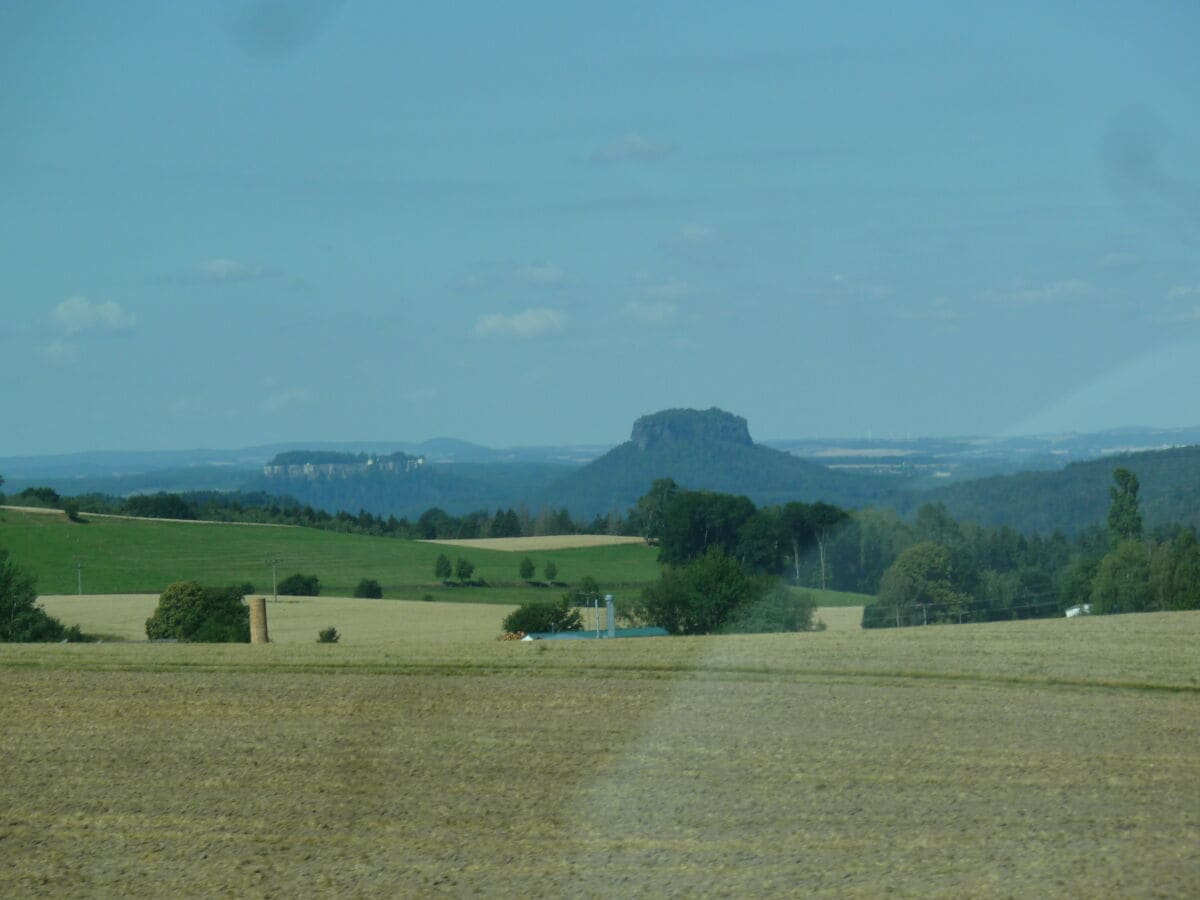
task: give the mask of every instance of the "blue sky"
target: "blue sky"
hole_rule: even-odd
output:
[[[716,405],[748,417],[754,437],[1057,432],[1127,425],[1197,425],[1200,371],[1200,6],[1193,2],[706,4],[264,2],[79,4],[11,1],[0,7],[0,394],[0,455],[103,449],[230,447],[278,441],[465,438],[492,445],[621,441],[636,416],[664,407]]]

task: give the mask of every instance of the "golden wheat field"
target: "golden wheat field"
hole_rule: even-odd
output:
[[[499,634],[501,620],[515,607],[501,604],[496,605],[380,600],[331,597],[267,597],[269,631],[272,642],[286,644],[314,642],[319,629],[335,626],[345,642],[354,644],[405,641],[487,641]],[[120,595],[44,595],[38,599],[49,613],[65,622],[78,623],[85,632],[107,635],[123,640],[140,641],[145,639],[145,622],[157,606],[158,594],[124,594]]]
[[[323,598],[289,623],[283,604],[270,604],[272,646],[114,644],[1,647],[0,895],[458,896],[464,894],[554,896],[1196,896],[1200,880],[1200,612],[864,632],[832,623],[827,631],[795,635],[520,643],[494,641],[503,608],[359,600],[392,623],[358,633],[347,607]],[[316,645],[316,626],[344,629],[343,644]],[[475,624],[436,622],[460,610],[479,614]]]

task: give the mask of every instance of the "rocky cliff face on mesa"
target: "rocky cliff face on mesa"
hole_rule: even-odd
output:
[[[753,445],[745,418],[714,408],[706,410],[682,409],[664,410],[635,420],[631,436],[632,443],[641,451],[654,447],[675,444],[699,445],[714,444],[734,444],[748,447]]]

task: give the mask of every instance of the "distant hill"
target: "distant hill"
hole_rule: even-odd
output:
[[[316,471],[291,474],[287,471],[261,475],[246,484],[245,489],[292,496],[304,503],[332,512],[343,510],[354,513],[362,509],[377,515],[415,518],[431,507],[438,507],[454,515],[485,509],[490,510],[528,505],[528,498],[539,494],[562,474],[566,467],[547,463],[484,463],[428,464],[407,467],[318,465]]]
[[[645,493],[655,479],[670,477],[687,489],[705,489],[746,495],[761,506],[795,500],[821,500],[851,507],[869,504],[898,487],[898,479],[836,471],[752,442],[746,419],[715,408],[707,410],[672,409],[639,418],[634,424],[630,440],[551,485],[543,496],[547,505],[565,506],[574,515],[588,516],[613,510],[624,511]]]
[[[1176,522],[1200,526],[1200,446],[1111,455],[1099,459],[1073,463],[1058,471],[1030,472],[985,478],[889,499],[888,504],[907,514],[926,502],[943,502],[953,517],[991,526],[1007,525],[1026,533],[1051,533],[1057,530],[1069,536],[1089,526],[1106,524],[1114,468],[1123,467],[1137,474],[1140,484],[1139,498],[1146,527]]]
[[[778,450],[753,441],[745,419],[727,412],[675,409],[644,416],[634,423],[629,440],[612,449],[594,445],[495,449],[447,437],[422,442],[327,442],[275,444],[241,449],[155,452],[94,452],[53,456],[0,458],[5,491],[11,494],[32,486],[50,486],[65,496],[92,493],[115,495],[205,490],[258,491],[290,496],[328,511],[415,517],[435,505],[456,516],[480,509],[565,507],[578,519],[629,508],[658,477],[671,477],[685,487],[745,494],[760,505],[819,499],[849,507],[890,506],[908,514],[927,501],[944,502],[955,516],[991,525],[1007,524],[1026,532],[1074,531],[1105,521],[1112,468],[1123,464],[1140,475],[1146,523],[1200,520],[1200,448],[1182,443],[1200,443],[1200,429],[1129,429],[1085,435],[1015,438],[845,440],[819,439],[777,441]],[[313,471],[265,473],[270,463],[313,467]],[[1019,467],[1055,470],[997,475]]]

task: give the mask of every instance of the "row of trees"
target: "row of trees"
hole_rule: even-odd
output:
[[[1138,500],[1139,482],[1134,474],[1120,467],[1114,471],[1107,527],[1092,527],[1070,542],[1061,535],[1026,538],[1007,528],[991,529],[954,521],[942,506],[922,506],[912,526],[898,521],[883,523],[876,516],[856,514],[849,530],[862,548],[888,545],[897,549],[894,560],[880,573],[876,602],[864,610],[863,625],[871,628],[941,621],[957,622],[1060,615],[1070,607],[1089,607],[1093,613],[1106,613],[1200,608],[1200,546],[1193,528],[1177,526],[1144,536]],[[886,555],[873,552],[869,556],[876,567],[886,561]],[[845,575],[863,578],[864,572],[853,573],[851,565]],[[847,536],[839,534],[835,547]]]
[[[528,582],[532,582],[536,573],[536,567],[534,561],[528,557],[524,557],[518,565],[518,574],[521,579]],[[556,563],[549,561],[544,564],[543,570],[546,582],[554,583],[557,578],[558,570]]]
[[[566,509],[541,509],[535,516],[523,507],[516,509],[479,510],[456,517],[435,506],[424,512],[416,521],[392,516],[378,516],[367,511],[330,513],[290,498],[258,492],[228,492],[206,491],[133,495],[123,498],[100,494],[85,494],[66,498],[50,487],[31,487],[9,497],[8,502],[21,505],[142,517],[296,525],[340,532],[413,539],[461,539],[585,533],[631,533],[629,521],[619,515],[596,516],[589,522],[575,522]]]
[[[460,582],[466,584],[471,582],[475,569],[474,564],[460,556],[453,565],[448,556],[440,553],[435,562],[434,573],[437,578],[444,582],[450,581],[453,575]]]

